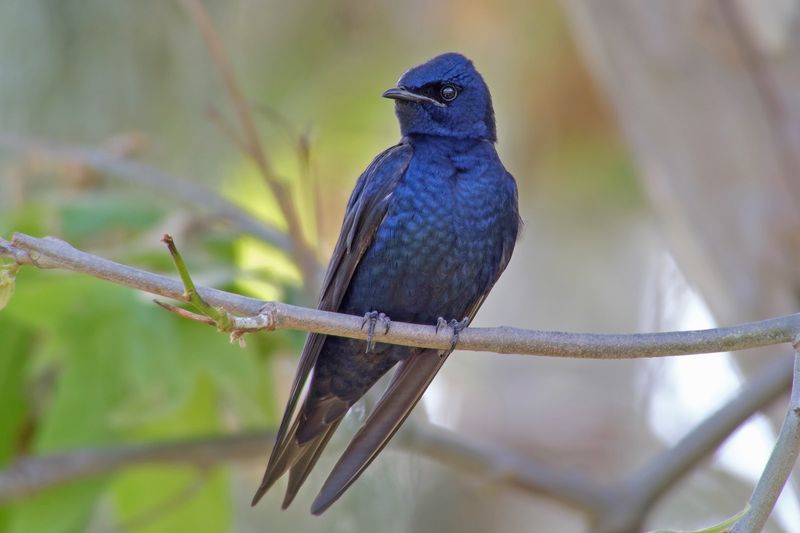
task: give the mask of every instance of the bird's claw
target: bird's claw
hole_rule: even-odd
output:
[[[364,353],[369,353],[374,349],[375,345],[374,337],[375,327],[379,321],[384,327],[384,335],[389,332],[391,321],[389,317],[383,313],[373,310],[365,314],[362,322],[361,329],[363,330],[364,326],[368,325],[367,345]]]
[[[437,318],[436,331],[437,334],[441,328],[448,327],[452,329],[451,344],[450,349],[451,351],[455,349],[459,338],[459,333],[467,327],[469,323],[469,317],[465,317],[460,321],[453,319],[448,322],[442,317]]]

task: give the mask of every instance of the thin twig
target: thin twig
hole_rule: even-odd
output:
[[[241,207],[225,199],[213,191],[192,180],[172,175],[155,168],[105,149],[62,144],[44,140],[0,133],[0,148],[29,153],[40,152],[49,157],[77,162],[96,171],[151,189],[162,195],[167,195],[195,208],[210,212],[216,217],[232,224],[238,229],[278,248],[287,251],[292,250],[292,241],[282,231],[260,220],[247,212]]]
[[[317,263],[314,252],[307,244],[298,213],[288,189],[276,174],[264,149],[252,115],[252,111],[238,84],[222,40],[205,8],[200,0],[178,0],[196,24],[209,51],[213,62],[219,72],[228,95],[234,107],[243,136],[243,140],[246,151],[256,164],[267,186],[273,195],[286,221],[294,257],[304,277],[305,284],[309,291],[317,292],[312,289],[316,283]]]
[[[219,130],[230,142],[241,150],[246,153],[246,144],[234,127],[218,109],[213,107],[208,110],[207,114],[210,120],[216,124]]]
[[[795,357],[792,390],[786,415],[771,455],[749,501],[750,509],[745,515],[732,529],[732,533],[751,533],[761,531],[767,521],[784,486],[790,475],[800,453],[800,335],[795,340]]]
[[[160,306],[172,312],[193,320],[208,324],[207,317],[218,330],[231,333],[231,342],[238,341],[243,344],[242,336],[247,332],[253,332],[265,329],[270,329],[269,323],[264,321],[265,317],[263,313],[250,317],[238,317],[223,309],[212,306],[205,301],[199,293],[192,279],[188,269],[171,236],[165,233],[162,240],[167,246],[184,287],[183,299],[197,310],[201,314],[187,313],[156,301]]]
[[[275,125],[289,143],[295,142],[301,135],[300,131],[295,127],[289,119],[276,109],[268,105],[256,103],[253,103],[251,106],[256,112],[264,117],[269,122]]]
[[[253,108],[260,112],[283,133],[289,143],[293,145],[298,165],[298,182],[308,195],[312,207],[311,211],[314,217],[313,225],[314,231],[314,238],[318,244],[322,240],[323,234],[322,228],[323,214],[321,196],[321,191],[319,186],[318,177],[312,164],[311,153],[311,135],[308,127],[303,130],[299,130],[279,111],[269,106],[259,105]]]
[[[640,334],[594,334],[538,331],[507,327],[467,328],[459,334],[458,349],[502,353],[597,359],[625,359],[733,351],[791,342],[800,332],[800,313],[761,321],[714,329]],[[42,268],[59,268],[82,273],[169,298],[184,300],[184,288],[180,281],[127,266],[80,251],[60,239],[49,237],[40,239],[17,232],[11,242],[0,239],[0,253],[16,259],[21,264],[29,264]],[[362,317],[311,309],[278,302],[266,302],[209,288],[199,288],[198,292],[209,305],[246,316],[236,318],[234,329],[292,329],[366,340],[368,333],[362,327]],[[393,322],[389,332],[378,331],[373,334],[377,342],[445,350],[450,348],[451,337],[448,331],[430,326]]]
[[[185,290],[182,298],[205,316],[212,319],[217,326],[223,329],[229,328],[229,314],[213,307],[205,302],[198,292],[185,263],[174,242],[173,238],[168,234],[164,234],[162,240],[167,246],[180,277]]]
[[[182,318],[198,322],[212,326],[216,326],[216,322],[211,318],[207,316],[195,313],[174,305],[154,299],[153,302],[168,311],[181,317]]]

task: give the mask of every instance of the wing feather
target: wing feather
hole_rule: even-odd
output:
[[[337,311],[359,262],[374,238],[375,233],[386,213],[394,190],[407,168],[413,154],[413,149],[410,144],[402,142],[378,155],[359,178],[347,204],[343,224],[323,281],[318,306],[321,310]],[[253,499],[254,506],[277,478],[290,466],[293,447],[293,436],[297,424],[289,431],[303,388],[313,369],[325,340],[326,335],[308,334],[300,359],[285,410],[262,482]]]

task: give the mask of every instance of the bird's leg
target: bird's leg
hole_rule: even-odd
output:
[[[465,317],[460,321],[453,319],[448,322],[442,317],[437,318],[436,331],[437,334],[442,327],[449,327],[452,329],[451,344],[450,351],[455,350],[459,337],[459,333],[465,329],[469,325],[470,317]]]
[[[365,314],[362,322],[361,329],[363,330],[364,326],[368,324],[368,331],[367,344],[365,354],[370,352],[375,348],[374,333],[376,324],[380,322],[384,328],[384,335],[389,332],[391,321],[389,317],[383,313],[373,310]]]

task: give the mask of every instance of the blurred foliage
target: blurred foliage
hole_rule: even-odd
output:
[[[286,335],[260,336],[244,350],[230,344],[223,334],[165,313],[128,289],[84,277],[23,268],[17,281],[24,287],[0,316],[3,345],[0,426],[3,436],[0,458],[4,463],[19,454],[51,452],[112,443],[146,441],[217,433],[273,424],[275,415],[269,366],[263,354],[273,353],[286,344]],[[82,531],[99,496],[109,489],[109,479],[94,479],[46,492],[8,510],[3,515],[11,531]],[[160,221],[157,211],[147,208],[115,210],[112,205],[98,205],[98,210],[84,209],[82,199],[73,204],[68,201],[54,221],[60,227],[82,228],[71,233],[72,242],[81,247],[105,231],[133,235]],[[114,479],[111,488],[123,523],[197,478],[197,473],[165,468],[149,472],[143,469]],[[187,516],[221,530],[228,514],[213,501],[223,502],[228,478],[219,473],[210,473],[188,503],[164,517],[165,523],[191,524]],[[155,520],[142,530],[159,530],[160,521]],[[51,229],[40,227],[38,233],[52,233]]]
[[[307,235],[325,257],[334,240],[351,183],[373,155],[398,139],[390,104],[378,97],[407,67],[445,50],[458,50],[473,58],[493,89],[503,157],[520,181],[524,203],[532,184],[556,198],[561,190],[587,214],[601,197],[615,200],[615,209],[638,209],[641,200],[631,170],[598,96],[594,92],[569,40],[564,21],[554,2],[375,2],[242,2],[205,2],[222,33],[247,96],[253,102],[273,164],[294,189]],[[174,317],[131,290],[81,276],[24,268],[18,274],[16,293],[0,317],[0,467],[22,455],[274,427],[287,392],[281,356],[298,353],[303,337],[293,332],[251,336],[242,350],[208,327]],[[112,146],[117,134],[140,131],[145,139],[131,155],[168,170],[214,186],[223,195],[280,228],[284,222],[253,167],[208,116],[210,110],[227,116],[231,111],[198,33],[177,3],[156,1],[60,0],[6,0],[0,3],[0,123],[3,130],[84,144]],[[59,236],[82,248],[118,261],[172,274],[169,256],[158,240],[165,231],[173,234],[197,282],[267,298],[297,301],[301,281],[297,270],[283,251],[204,220],[196,206],[180,205],[156,191],[97,175],[76,163],[0,151],[0,233],[7,238],[12,231]],[[0,530],[18,533],[99,530],[154,531],[224,531],[243,527],[233,510],[231,473],[221,468],[205,472],[173,467],[141,467],[56,488],[0,509]],[[366,480],[353,491],[387,491],[382,505],[361,512],[361,521],[339,523],[338,530],[352,531],[394,515],[387,502],[403,488]],[[298,140],[308,124],[312,145],[309,169],[298,155]],[[295,131],[273,118],[277,109]],[[377,465],[372,469],[394,475],[397,471]]]

